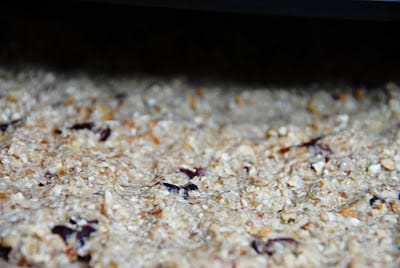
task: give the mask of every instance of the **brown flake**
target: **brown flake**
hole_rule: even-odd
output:
[[[388,158],[384,158],[380,160],[380,163],[386,170],[391,171],[395,169],[395,163],[392,159]]]
[[[357,217],[358,213],[357,215],[357,212],[349,208],[345,208],[343,209],[342,209],[338,212],[341,214],[345,216],[353,217]]]

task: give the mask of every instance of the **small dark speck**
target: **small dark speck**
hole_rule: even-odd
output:
[[[374,206],[375,202],[380,201],[380,203],[385,203],[386,201],[384,199],[377,196],[373,196],[369,201],[370,206],[372,207],[376,206],[375,205]]]
[[[63,225],[55,225],[51,230],[52,233],[54,234],[58,234],[63,239],[65,243],[67,243],[67,239],[76,231],[73,229]]]
[[[176,185],[168,183],[163,183],[163,184],[167,189],[170,192],[175,193],[179,193],[180,187]]]
[[[46,186],[44,184],[40,182],[38,185],[40,187]]]
[[[127,96],[125,93],[118,93],[114,95],[116,99],[121,100],[125,99]]]
[[[69,221],[70,224],[76,225],[77,223],[74,219],[70,218]]]
[[[398,198],[400,201],[400,193],[399,191]]]
[[[259,254],[266,254],[270,256],[274,255],[277,249],[275,248],[275,244],[280,244],[284,246],[290,246],[292,251],[296,251],[297,247],[298,247],[299,243],[297,240],[290,238],[286,237],[282,237],[282,238],[269,239],[266,243],[261,241],[257,240],[252,241],[251,245],[254,250]]]
[[[313,138],[307,142],[302,143],[296,146],[297,147],[304,147],[310,149],[312,149],[316,154],[320,155],[327,156],[333,153],[329,146],[328,145],[319,143],[320,140],[324,138],[324,136],[321,136]]]
[[[376,201],[380,199],[376,196],[373,196],[369,201],[370,206],[374,206],[373,205],[375,202]]]
[[[247,172],[245,173],[249,174],[250,168],[249,166],[244,166],[243,169]]]
[[[96,219],[92,219],[94,220],[88,220],[87,223],[90,224],[97,224],[100,222]]]
[[[54,177],[55,175],[52,173],[48,171],[44,174],[44,176],[45,178],[50,179]]]
[[[340,98],[340,93],[338,92],[333,92],[331,95],[331,97],[335,100],[339,100]]]
[[[53,132],[53,134],[58,135],[62,134],[62,130],[58,129],[54,129]]]
[[[8,123],[2,123],[4,124],[0,124],[0,131],[4,132],[8,129],[9,125]]]
[[[74,130],[82,130],[86,129],[88,130],[92,130],[94,126],[94,123],[92,122],[86,122],[82,123],[77,123],[71,126],[69,129]]]
[[[184,199],[187,199],[189,195],[189,191],[198,190],[198,186],[192,183],[189,183],[183,186],[180,187],[183,189],[184,189],[183,196]]]
[[[8,130],[10,126],[11,127],[18,127],[22,125],[23,121],[22,119],[18,119],[8,122],[0,124],[0,131],[4,132]]]
[[[92,233],[96,231],[97,230],[89,225],[84,225],[80,231],[78,231],[76,237],[78,241],[79,242],[78,247],[80,247],[84,246],[85,241],[91,234]]]
[[[281,238],[269,239],[265,245],[265,253],[266,253],[270,256],[274,255],[275,251],[274,247],[273,249],[274,244],[278,243],[282,244],[291,245],[295,247],[297,247],[299,243],[298,241],[292,238],[284,237]]]
[[[0,245],[0,258],[6,260],[4,261],[8,261],[9,259],[9,253],[11,252],[12,248],[8,246],[4,246]]]
[[[258,254],[262,254],[263,253],[262,246],[263,248],[263,243],[261,241],[255,240],[251,242],[251,246]]]
[[[192,183],[189,183],[181,187],[185,190],[188,191],[198,190],[198,186]]]
[[[89,254],[83,256],[79,255],[78,256],[77,261],[85,263],[89,263],[91,259],[91,255]]]
[[[102,142],[106,141],[109,137],[111,134],[111,129],[108,127],[105,128],[100,130],[100,139],[98,139]]]

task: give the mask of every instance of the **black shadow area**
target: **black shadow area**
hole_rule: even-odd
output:
[[[353,83],[378,83],[400,79],[400,22],[337,19],[300,18],[285,16],[274,16],[251,14],[193,11],[164,8],[139,7],[101,3],[87,3],[76,1],[49,3],[39,1],[34,4],[16,4],[2,8],[0,15],[0,58],[2,66],[17,66],[32,64],[53,68],[64,71],[84,71],[88,73],[118,75],[137,73],[168,76],[179,75],[204,79],[220,79],[234,81],[256,83],[277,83],[286,84],[322,81],[347,81]]]

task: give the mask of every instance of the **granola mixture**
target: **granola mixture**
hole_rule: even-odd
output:
[[[141,76],[111,77],[96,77],[85,74],[65,74],[43,70],[3,70],[0,76],[0,266],[61,267],[393,267],[400,266],[400,174],[400,86],[390,82],[380,88],[359,88],[318,84],[295,88],[234,86],[222,83],[199,86],[179,77],[171,79]]]

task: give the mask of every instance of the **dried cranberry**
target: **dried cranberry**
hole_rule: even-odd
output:
[[[194,168],[193,170],[186,168],[180,168],[179,171],[185,174],[191,179],[196,176],[200,177],[205,175],[205,169],[201,167],[197,167],[199,168]]]
[[[56,225],[51,229],[51,233],[60,235],[62,239],[63,239],[65,243],[67,243],[67,239],[76,231],[66,226],[62,225]]]
[[[106,141],[111,134],[111,129],[108,127],[105,128],[100,130],[100,139],[98,139],[102,142]]]

